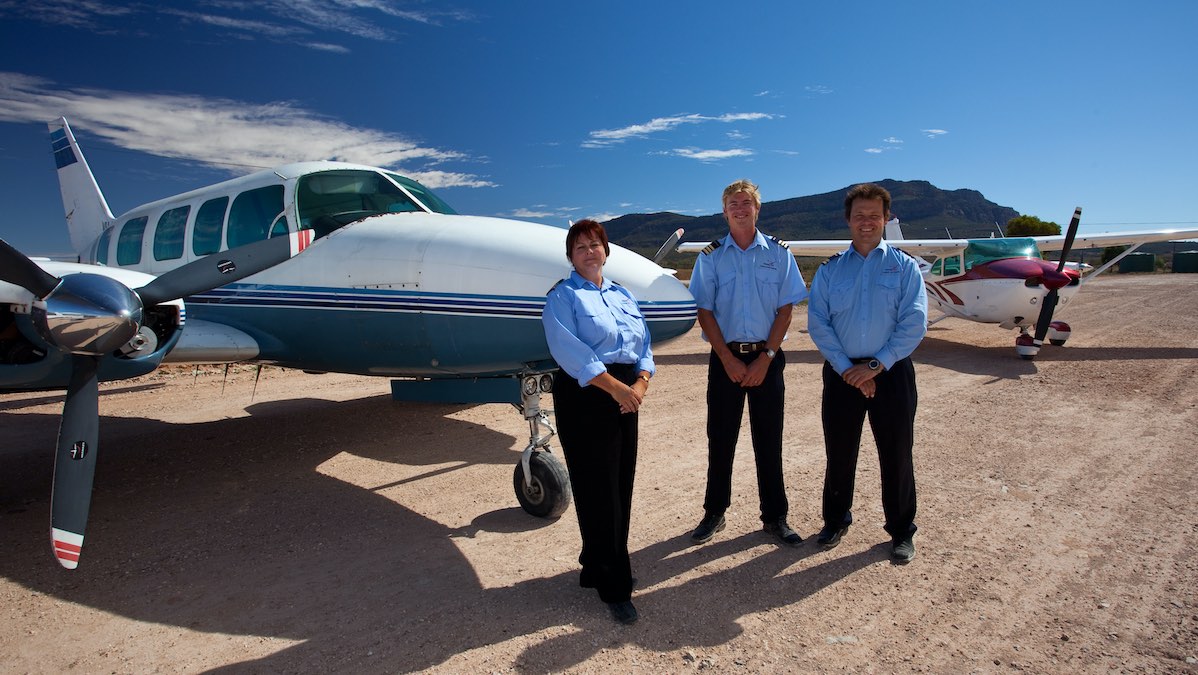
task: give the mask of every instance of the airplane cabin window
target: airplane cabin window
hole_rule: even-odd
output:
[[[165,211],[158,220],[154,235],[153,251],[155,260],[161,261],[181,258],[184,250],[184,234],[190,206],[185,206]]]
[[[272,185],[247,191],[235,197],[229,213],[227,241],[229,249],[246,244],[266,239],[272,224],[276,218],[284,209],[283,199],[284,189],[282,185]]]
[[[117,264],[122,266],[138,264],[141,260],[142,247],[144,235],[144,231],[148,221],[148,215],[127,220],[122,227],[117,242]]]
[[[942,275],[943,264],[943,260],[938,260],[931,266],[930,270],[931,274],[938,276]]]
[[[335,170],[309,174],[300,178],[296,191],[299,229],[313,229],[318,239],[348,224],[374,215],[405,212],[424,212],[423,208],[392,182],[376,172],[363,170]],[[407,186],[411,183],[427,193],[424,187],[400,176],[388,173],[388,177]]]
[[[279,236],[286,236],[290,232],[287,218],[281,214],[279,216],[272,226],[269,236],[272,238]]]
[[[415,181],[400,175],[392,173],[387,173],[386,175],[404,187],[418,199],[424,203],[426,207],[434,212],[449,215],[457,215],[456,211],[439,197],[426,187]]]
[[[112,233],[114,229],[110,227],[104,230],[98,241],[96,253],[96,260],[97,264],[108,266],[109,258],[109,251]]]
[[[944,260],[944,276],[959,275],[961,272],[961,260],[960,256],[954,256]]]
[[[226,209],[229,203],[229,197],[220,197],[206,202],[198,209],[193,232],[193,254],[199,256],[209,255],[220,250]]]

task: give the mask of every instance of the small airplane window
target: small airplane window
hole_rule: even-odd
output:
[[[271,228],[270,235],[268,235],[272,238],[279,236],[286,236],[289,232],[289,228],[287,219],[284,214],[279,214]]]
[[[932,266],[930,270],[931,274],[938,276],[942,275],[943,260],[937,260]]]
[[[154,259],[159,261],[177,259],[182,257],[184,246],[184,232],[190,208],[189,205],[165,211],[158,220],[154,233],[153,245]]]
[[[283,185],[271,185],[265,187],[249,190],[238,195],[234,200],[229,212],[227,241],[230,249],[246,244],[266,239],[275,217],[284,210],[283,199]]]
[[[108,265],[109,257],[109,251],[112,233],[115,228],[110,227],[103,232],[98,241],[96,252],[96,263],[102,265]]]
[[[148,222],[148,216],[142,216],[128,220],[122,227],[117,241],[117,264],[122,266],[138,264],[140,262],[145,229]]]
[[[197,256],[209,255],[220,250],[224,225],[225,215],[230,199],[226,196],[207,201],[200,208],[196,217],[193,234],[193,254]]]
[[[961,256],[953,256],[955,257],[948,258],[944,260],[944,276],[953,275],[959,275],[961,272]]]

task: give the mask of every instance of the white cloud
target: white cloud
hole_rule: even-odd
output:
[[[821,85],[812,85],[804,87],[807,92],[822,95],[830,94],[833,90],[827,86]]]
[[[882,140],[884,143],[893,144],[901,144],[905,141],[892,136]]]
[[[876,154],[880,154],[884,152],[884,149],[871,147],[864,150],[867,153]]]
[[[725,123],[743,121],[753,121],[773,119],[775,115],[764,113],[727,113],[716,116],[706,116],[698,114],[690,114],[656,118],[644,123],[631,125],[622,128],[591,131],[588,139],[582,143],[582,147],[591,148],[600,148],[625,141],[630,138],[643,138],[655,133],[670,131],[682,125],[697,124],[712,122],[720,122]]]
[[[0,122],[47,122],[63,115],[75,129],[93,134],[118,147],[164,157],[194,161],[237,174],[248,168],[259,169],[301,160],[328,159],[392,168],[434,188],[455,186],[488,187],[496,185],[478,176],[433,169],[437,163],[470,158],[456,151],[421,145],[393,132],[355,128],[284,102],[258,104],[188,95],[142,94],[96,89],[65,90],[44,79],[13,73],[0,72]]]
[[[135,34],[152,19],[159,22],[162,16],[173,17],[186,24],[198,23],[224,30],[236,39],[263,39],[289,41],[323,51],[332,51],[328,40],[339,34],[354,39],[393,41],[398,39],[395,19],[437,27],[448,22],[468,21],[474,18],[469,12],[461,10],[402,9],[387,0],[267,0],[256,2],[228,1],[207,3],[206,11],[191,11],[150,3],[110,3],[98,0],[0,0],[0,17],[11,16],[103,34]],[[320,41],[309,39],[317,34],[323,37]],[[251,11],[255,19],[245,18]],[[132,19],[136,14],[146,18]]]
[[[921,131],[929,138],[934,139],[940,136],[944,135],[948,133],[948,131],[940,129],[925,129]]]
[[[737,157],[747,157],[755,154],[750,150],[745,149],[713,150],[711,149],[705,150],[694,148],[677,148],[668,153],[677,156],[707,162]]]

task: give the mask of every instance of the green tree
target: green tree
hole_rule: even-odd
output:
[[[1056,235],[1061,234],[1061,226],[1055,223],[1043,221],[1034,216],[1021,215],[1007,221],[1006,236],[1033,236]]]
[[[1128,248],[1125,246],[1113,246],[1109,247],[1104,247],[1101,259],[1101,264],[1105,264],[1116,257]]]

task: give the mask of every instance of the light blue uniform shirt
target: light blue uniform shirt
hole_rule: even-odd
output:
[[[808,308],[808,327],[810,336],[821,353],[840,375],[852,365],[852,358],[876,358],[887,369],[913,352],[927,331],[927,295],[916,259],[883,241],[864,258],[853,247],[831,258],[818,269],[812,282]]]
[[[696,259],[689,287],[698,308],[712,311],[725,340],[729,342],[758,342],[767,340],[778,309],[786,305],[801,302],[809,293],[792,254],[777,241],[767,237],[758,230],[751,245],[744,251],[736,244],[730,233],[721,240],[718,247],[706,249]]]
[[[604,278],[602,287],[598,287],[574,271],[569,277],[557,283],[548,293],[542,320],[550,353],[561,368],[584,387],[595,377],[606,371],[605,364],[618,363],[635,364],[638,371],[655,372],[648,327],[635,299],[627,289]]]

